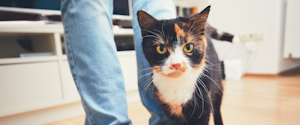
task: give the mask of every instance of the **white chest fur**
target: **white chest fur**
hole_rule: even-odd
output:
[[[161,95],[166,103],[172,103],[179,104],[179,105],[187,103],[193,96],[194,92],[195,92],[197,80],[202,71],[202,69],[199,70],[189,69],[188,73],[184,73],[181,77],[175,78],[168,77],[155,72],[153,72],[153,82],[156,87],[157,87],[158,91]]]

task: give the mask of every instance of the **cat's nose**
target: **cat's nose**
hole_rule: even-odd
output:
[[[181,64],[179,63],[175,63],[177,64],[172,64],[172,66],[176,69],[178,69]]]

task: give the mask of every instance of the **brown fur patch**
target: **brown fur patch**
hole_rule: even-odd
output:
[[[170,70],[174,70],[175,68],[172,66],[169,67]]]
[[[185,54],[190,56],[194,54],[192,53],[185,53]]]
[[[169,53],[172,53],[173,51],[171,47],[167,47],[166,45],[166,47]]]
[[[205,46],[205,50],[207,46],[207,40],[205,36],[206,35],[201,35],[200,37],[202,40]]]
[[[190,27],[191,26],[190,23],[188,23],[182,22],[182,26]]]
[[[186,34],[186,32],[183,32],[185,31],[181,29],[178,25],[179,24],[174,24],[175,26],[175,31],[177,35],[178,36],[182,36],[183,38]]]
[[[155,71],[157,73],[161,73],[160,67],[158,66],[154,66],[153,71]]]
[[[157,97],[158,95],[159,100],[163,102],[164,103],[165,103],[169,106],[170,112],[170,113],[178,116],[183,117],[182,109],[182,105],[178,104],[176,104],[172,102],[167,103],[160,93],[158,92],[156,92]]]

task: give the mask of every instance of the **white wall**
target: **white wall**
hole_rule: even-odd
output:
[[[246,33],[254,33],[256,32],[264,34],[264,38],[262,42],[257,42],[257,48],[255,52],[251,53],[247,52],[245,47],[245,43],[242,43],[233,45],[229,43],[215,42],[215,46],[221,60],[226,59],[242,59],[244,67],[244,71],[248,73],[263,74],[276,74],[284,70],[300,66],[300,60],[287,60],[283,59],[282,54],[283,37],[284,9],[284,4],[283,0],[211,0],[211,6],[212,4],[211,12],[209,18],[209,22],[214,26],[219,29],[233,33],[237,34]]]

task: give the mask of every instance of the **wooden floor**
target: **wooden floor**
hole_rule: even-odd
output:
[[[224,94],[222,106],[222,112],[223,120],[225,125],[300,125],[300,75],[288,76],[255,76],[245,76],[240,80],[235,81],[231,80],[224,81]],[[147,125],[150,115],[140,102],[130,104],[128,107],[129,111],[129,116],[132,121],[134,125]],[[84,125],[84,116],[80,116],[78,117],[72,118],[57,122],[46,125]],[[213,125],[212,121],[210,125]]]

